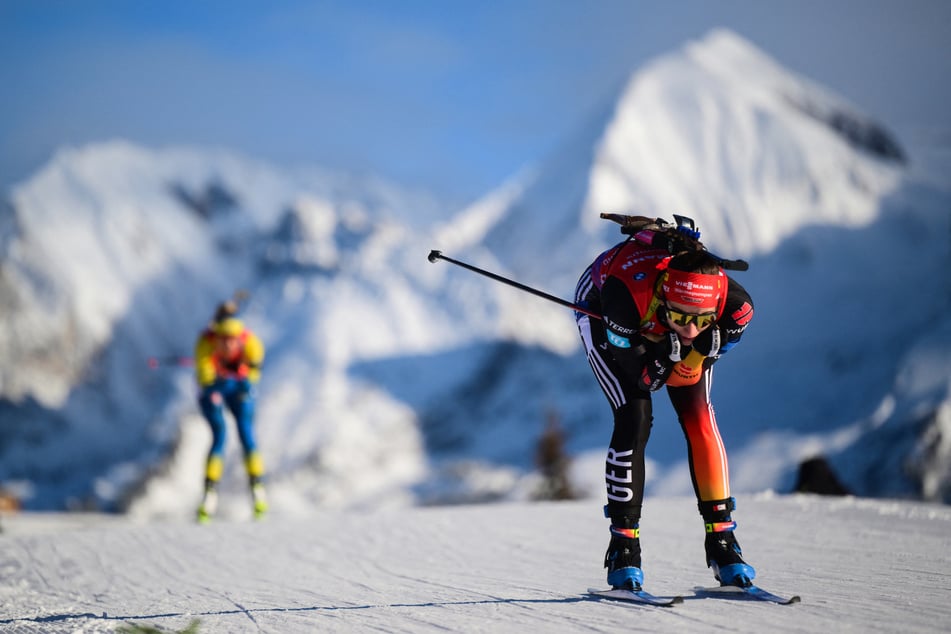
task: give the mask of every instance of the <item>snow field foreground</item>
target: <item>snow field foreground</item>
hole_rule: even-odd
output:
[[[787,606],[723,599],[694,599],[691,588],[714,582],[703,562],[703,527],[692,498],[648,499],[641,524],[647,587],[658,595],[684,594],[685,603],[670,609],[590,600],[583,594],[588,587],[605,584],[601,561],[608,539],[607,524],[596,501],[417,508],[368,513],[333,511],[302,518],[274,517],[259,523],[219,523],[205,526],[177,523],[136,524],[111,517],[103,523],[80,523],[76,517],[29,514],[4,518],[0,547],[0,631],[86,632],[111,631],[129,623],[177,632],[198,619],[200,632],[527,632],[920,632],[944,632],[951,618],[951,513],[948,507],[914,502],[763,494],[739,499],[738,536],[762,586],[781,594],[801,594],[803,603]]]

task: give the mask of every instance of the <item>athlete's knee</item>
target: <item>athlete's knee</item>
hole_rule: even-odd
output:
[[[633,399],[615,410],[614,417],[615,433],[626,431],[637,445],[644,446],[649,438],[652,426],[652,405],[650,399]]]

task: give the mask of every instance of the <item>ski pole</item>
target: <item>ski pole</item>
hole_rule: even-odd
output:
[[[427,258],[431,263],[435,263],[439,259],[441,259],[489,278],[501,282],[558,304],[597,319],[602,319],[600,315],[586,308],[557,297],[488,271],[443,255],[439,250],[432,250]]]
[[[193,360],[191,357],[181,356],[174,356],[154,357],[155,356],[147,358],[147,363],[150,369],[156,369],[163,366],[191,367],[193,364]]]

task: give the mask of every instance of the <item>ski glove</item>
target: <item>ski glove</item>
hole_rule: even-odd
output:
[[[653,392],[659,389],[667,382],[675,363],[680,362],[681,346],[678,336],[673,332],[668,332],[663,340],[646,350],[644,366],[642,372],[640,387],[647,391]]]
[[[222,405],[224,401],[220,386],[213,383],[212,385],[204,386],[199,395],[199,401],[203,407],[217,407]]]
[[[720,328],[715,324],[702,332],[693,340],[692,349],[704,357],[713,357],[718,355],[720,351],[722,336]]]
[[[701,333],[693,340],[692,348],[683,360],[675,364],[666,385],[673,387],[678,387],[696,384],[701,377],[706,359],[714,357],[718,354],[720,346],[720,329],[714,325]]]

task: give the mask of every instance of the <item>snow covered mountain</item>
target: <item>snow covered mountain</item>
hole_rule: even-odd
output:
[[[465,210],[369,177],[360,179],[315,169],[284,171],[224,151],[140,148],[120,141],[61,151],[0,208],[0,483],[16,490],[30,508],[88,507],[125,510],[141,516],[190,514],[197,498],[209,435],[196,410],[189,371],[170,364],[150,370],[147,358],[185,356],[217,303],[239,288],[251,292],[243,317],[269,345],[257,422],[276,513],[324,507],[367,507],[528,497],[532,492],[534,447],[548,417],[557,416],[568,433],[576,487],[600,496],[603,453],[610,431],[609,413],[581,355],[569,310],[446,264],[425,261],[431,248],[570,299],[577,275],[597,253],[620,238],[617,227],[597,218],[601,211],[696,218],[711,251],[751,260],[751,270],[736,276],[753,294],[758,314],[743,343],[717,366],[715,397],[737,493],[791,487],[800,460],[825,452],[855,493],[951,500],[951,343],[949,248],[951,183],[920,177],[915,155],[855,107],[780,66],[730,32],[717,31],[640,69],[560,150]],[[660,405],[650,446],[649,492],[689,494],[683,441],[669,408]],[[225,485],[243,491],[240,461],[231,459]],[[241,514],[246,504],[237,494],[223,512]]]
[[[656,60],[632,76],[616,98],[550,160],[485,241],[511,266],[532,271],[534,254],[554,243],[567,253],[580,251],[578,265],[587,260],[589,252],[617,234],[598,217],[601,211],[670,217],[675,212],[695,218],[703,230],[704,242],[713,250],[727,257],[750,257],[769,252],[806,225],[857,227],[869,224],[879,213],[882,198],[899,188],[905,154],[885,129],[826,90],[787,71],[730,31],[714,31],[701,41],[688,44],[683,50]],[[539,279],[548,279],[548,262],[537,265]],[[534,240],[526,249],[524,239]]]

